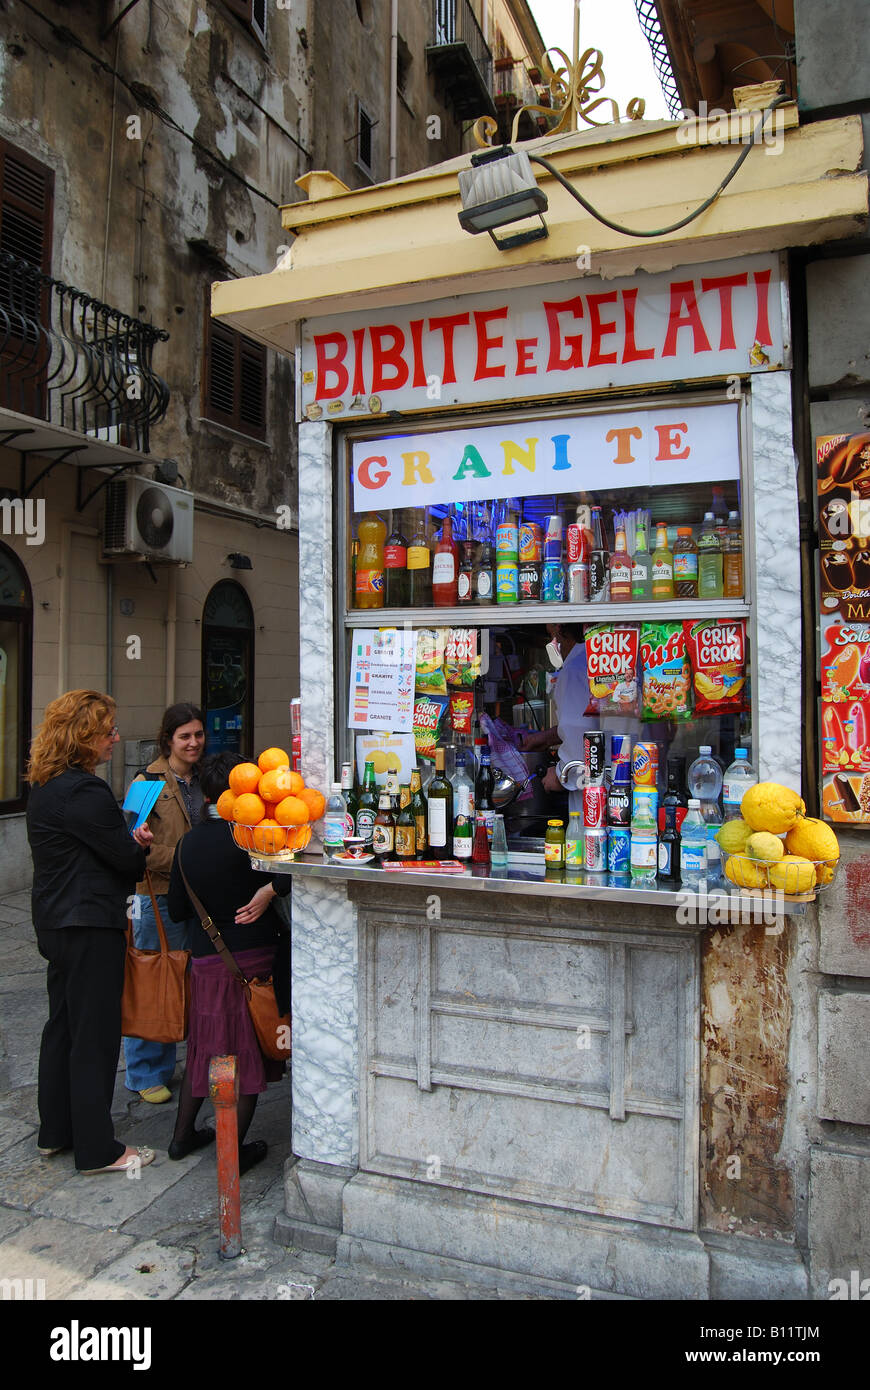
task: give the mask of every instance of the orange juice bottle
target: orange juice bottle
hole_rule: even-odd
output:
[[[386,536],[386,526],[381,517],[372,512],[367,512],[358,525],[359,545],[355,578],[355,606],[360,609],[382,608],[384,603],[384,543]]]

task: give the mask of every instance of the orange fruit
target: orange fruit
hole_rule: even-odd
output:
[[[225,790],[219,797],[216,804],[216,808],[219,814],[224,820],[231,821],[233,818],[233,806],[237,796],[230,790]]]
[[[254,848],[253,843],[253,829],[249,826],[245,825],[233,824],[232,829],[233,838],[238,846],[246,851],[250,851]]]
[[[265,810],[264,804],[260,797],[253,793],[244,793],[236,797],[233,807],[233,818],[238,823],[252,826],[258,824],[264,818]]]
[[[247,793],[256,793],[261,775],[260,769],[253,763],[248,762],[239,764],[232,769],[229,774],[229,788],[238,796]]]
[[[293,850],[301,850],[305,848],[311,839],[311,827],[308,825],[302,825],[286,831],[286,848]]]
[[[258,793],[264,801],[276,804],[288,796],[299,792],[299,774],[293,773],[289,767],[283,766],[267,772],[260,777],[258,788]]]
[[[323,816],[326,805],[326,800],[322,793],[313,788],[303,788],[298,794],[300,798],[305,801],[309,808],[310,816],[310,820],[315,821],[319,819]]]
[[[264,819],[268,820],[275,821],[275,811],[277,803],[274,803],[264,800],[265,814]]]
[[[283,766],[290,766],[290,757],[283,749],[272,747],[265,750],[257,759],[260,772],[265,773]]]
[[[297,826],[306,824],[310,817],[309,808],[305,801],[298,796],[291,795],[284,798],[277,806],[275,812],[275,818],[280,826]]]
[[[254,847],[262,853],[268,855],[276,854],[285,848],[285,842],[286,832],[275,820],[265,819],[251,831]]]

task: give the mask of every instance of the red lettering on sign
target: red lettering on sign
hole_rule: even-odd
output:
[[[404,333],[398,326],[390,325],[369,327],[372,349],[372,392],[401,389],[407,383],[409,372],[403,356],[405,341]],[[392,368],[392,374],[388,375],[384,368]]]
[[[616,332],[616,321],[602,323],[600,319],[600,306],[606,303],[616,303],[618,295],[615,291],[597,294],[590,293],[587,297],[589,310],[591,333],[591,343],[587,366],[615,364],[617,360],[617,354],[615,350],[609,353],[600,353],[602,336]]]
[[[635,340],[635,317],[636,303],[639,292],[637,288],[623,291],[623,304],[625,323],[625,339],[622,363],[652,359],[655,355],[655,348],[638,349]]]
[[[659,436],[659,451],[656,457],[656,461],[667,461],[688,458],[690,453],[688,443],[682,452],[677,452],[683,441],[678,435],[687,433],[687,425],[683,423],[675,423],[668,425],[658,425],[654,426]]]
[[[347,389],[348,381],[348,371],[343,364],[347,349],[347,339],[343,333],[336,332],[314,336],[317,370],[317,382],[314,396],[318,400],[341,397]],[[332,388],[326,383],[329,376],[335,376],[335,384]]]
[[[572,313],[576,320],[583,316],[582,298],[578,296],[566,301],[558,302],[543,301],[543,305],[546,315],[550,345],[547,371],[560,370],[569,370],[583,365],[582,352],[582,334],[564,336],[564,343],[571,350],[567,357],[562,356],[562,332],[558,317],[563,313]]]
[[[491,321],[497,319],[506,319],[509,311],[508,306],[499,309],[484,311],[474,311],[475,326],[477,337],[477,356],[474,380],[504,377],[506,372],[505,365],[490,366],[488,362],[489,353],[493,349],[502,347],[504,340],[502,336],[490,337],[486,330]]]
[[[668,326],[662,356],[675,356],[677,349],[677,333],[682,328],[691,328],[693,333],[693,354],[712,351],[703,325],[698,307],[695,289],[693,281],[671,282],[670,289],[670,309]]]
[[[771,270],[756,271],[753,276],[756,288],[757,308],[757,318],[755,336],[755,341],[763,345],[772,345],[772,336],[769,322],[768,311],[769,291],[771,276]]]
[[[424,320],[412,320],[409,325],[411,336],[414,370],[412,386],[416,388],[426,386],[426,378],[423,360],[422,343],[422,332]]]
[[[517,356],[516,375],[537,374],[537,367],[534,363],[532,356],[532,350],[538,343],[538,338],[529,338],[525,339],[516,339]]]
[[[355,329],[353,333],[354,349],[354,376],[352,390],[353,395],[363,395],[365,391],[363,360],[363,353],[365,334],[365,329]]]
[[[390,477],[390,471],[387,465],[387,460],[385,456],[371,456],[361,461],[357,474],[358,480],[362,486],[368,489],[376,490],[383,486]],[[372,465],[382,465],[381,471],[372,476],[371,472]]]
[[[443,339],[444,353],[443,371],[441,378],[442,385],[454,384],[456,380],[453,351],[454,333],[456,327],[468,325],[470,321],[469,314],[467,313],[436,317],[429,320],[429,329],[433,332],[441,330]]]
[[[617,453],[613,460],[614,464],[626,464],[634,462],[635,458],[631,453],[630,439],[642,439],[642,431],[638,426],[624,427],[611,429],[606,436],[606,443],[612,443],[614,439],[618,441]]]
[[[715,289],[718,291],[720,304],[720,332],[719,351],[732,350],[736,347],[734,333],[732,306],[732,292],[735,287],[747,286],[749,276],[745,273],[726,276],[703,278],[701,282],[702,293]]]

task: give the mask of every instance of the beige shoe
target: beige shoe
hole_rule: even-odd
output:
[[[90,1176],[104,1173],[123,1172],[129,1173],[134,1172],[151,1163],[155,1157],[155,1151],[147,1147],[139,1147],[134,1150],[127,1149],[123,1155],[112,1164],[92,1170],[78,1170],[84,1175]]]
[[[139,1092],[140,1097],[148,1103],[157,1104],[162,1104],[171,1100],[171,1091],[164,1085],[157,1085],[146,1089]]]

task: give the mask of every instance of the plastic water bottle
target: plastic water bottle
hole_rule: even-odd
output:
[[[690,796],[700,802],[701,817],[706,826],[707,842],[707,862],[706,869],[708,881],[719,881],[721,864],[720,849],[716,836],[722,824],[722,816],[719,806],[719,798],[722,786],[723,772],[717,761],[712,756],[711,746],[705,745],[699,747],[699,756],[688,768],[688,780]]]
[[[347,832],[345,824],[346,806],[340,782],[333,782],[331,791],[325,810],[323,845],[325,858],[331,859],[344,848],[344,837]]]
[[[696,888],[705,882],[706,869],[707,827],[701,815],[700,802],[697,798],[690,798],[688,805],[689,809],[682,823],[680,834],[680,879],[684,886]]]
[[[747,749],[737,748],[734,759],[724,774],[722,791],[723,811],[725,821],[739,818],[741,814],[741,804],[743,796],[747,790],[758,782],[758,775],[749,761]]]

